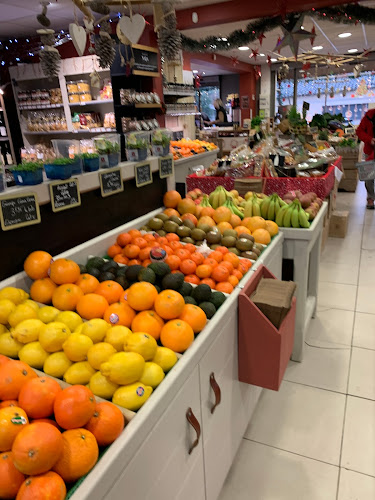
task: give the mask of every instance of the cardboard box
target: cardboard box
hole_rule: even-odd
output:
[[[331,217],[329,227],[329,237],[341,238],[345,238],[347,231],[348,225],[349,211],[334,211]]]
[[[346,169],[345,172],[345,180],[352,179],[352,180],[354,179],[358,180],[358,171],[357,169],[351,170]]]
[[[339,189],[342,190],[349,192],[355,192],[357,187],[358,179],[349,179],[343,178],[345,179],[342,179],[339,185]]]

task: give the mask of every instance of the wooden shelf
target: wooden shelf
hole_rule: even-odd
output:
[[[30,131],[24,130],[23,133],[29,135],[49,135],[64,134],[71,133],[70,131],[66,130],[47,131]]]
[[[51,109],[62,108],[64,104],[60,103],[58,104],[48,104],[42,105],[44,104],[36,105],[31,105],[19,106],[19,110],[28,110],[47,109]]]
[[[163,89],[163,92],[164,96],[174,96],[182,98],[185,97],[194,97],[195,95],[195,90],[189,90],[185,91],[181,90],[182,91],[177,90]]]
[[[8,136],[0,136],[0,141],[8,141],[10,140]]]
[[[84,102],[74,103],[69,103],[69,106],[72,107],[88,106],[92,105],[105,104],[109,104],[113,103],[113,99],[109,99],[107,100],[96,100]]]

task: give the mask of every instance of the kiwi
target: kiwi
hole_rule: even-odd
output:
[[[241,253],[241,257],[243,257],[252,260],[257,260],[258,258],[257,254],[253,253],[255,252],[248,251],[246,251]]]
[[[224,237],[230,236],[231,237],[237,238],[237,232],[235,230],[231,229],[228,229],[224,231],[223,234]]]
[[[214,245],[210,245],[210,248],[213,250],[215,250],[221,246],[220,244],[212,244]]]
[[[159,236],[164,237],[165,237],[167,233],[166,232],[166,231],[161,229],[156,231]]]
[[[221,243],[222,245],[228,248],[230,247],[234,247],[236,243],[237,238],[236,238],[233,236],[225,236],[227,237],[223,237]]]
[[[191,229],[194,229],[195,227],[195,225],[193,221],[189,219],[185,219],[182,223],[183,223],[183,225]]]
[[[256,248],[261,252],[263,251],[265,247],[261,244],[259,243],[255,243],[254,246]]]
[[[163,227],[164,230],[169,233],[176,233],[179,226],[176,222],[169,220],[164,222]]]
[[[163,221],[160,219],[155,217],[155,218],[150,219],[147,225],[153,230],[161,230],[163,226]]]
[[[173,215],[174,216],[169,217],[169,221],[171,221],[175,223],[179,226],[182,225],[183,222],[182,219],[177,216]]]
[[[162,213],[158,214],[154,217],[160,219],[164,222],[170,219],[169,218],[165,213]]]
[[[153,231],[152,230],[149,226],[145,225],[146,226],[143,226],[139,229],[147,232]]]
[[[243,238],[238,238],[236,244],[236,248],[242,252],[251,250],[253,246],[253,244],[250,240]]]
[[[221,242],[221,236],[220,232],[212,231],[210,231],[206,233],[206,237],[208,244],[217,244]]]
[[[206,234],[204,230],[197,228],[196,228],[191,231],[191,237],[196,241],[201,241],[205,239],[206,238]]]
[[[181,237],[181,238],[185,237],[189,237],[191,233],[191,229],[186,226],[182,225],[177,228],[177,235]]]
[[[229,252],[233,253],[238,256],[240,256],[240,251],[235,247],[230,247],[228,248]]]
[[[258,256],[260,256],[260,252],[261,253],[259,249],[260,248],[258,248],[254,245],[252,249],[252,252],[256,254]]]
[[[200,230],[201,230],[206,233],[206,232],[210,232],[208,231],[212,230],[212,226],[207,225],[209,224],[204,224],[200,223],[202,224],[198,224],[197,228]]]
[[[239,238],[244,238],[249,240],[253,242],[254,244],[255,240],[254,237],[252,235],[245,233],[241,233],[239,236]]]
[[[190,237],[183,237],[181,241],[185,243],[195,244],[195,241]]]

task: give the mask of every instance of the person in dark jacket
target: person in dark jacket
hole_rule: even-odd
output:
[[[214,104],[213,102],[216,112],[216,119],[212,121],[208,122],[208,125],[218,124],[227,123],[228,121],[226,111],[224,107],[223,103],[221,99],[215,99]]]
[[[375,142],[375,109],[370,109],[365,115],[361,121],[357,129],[356,133],[358,137],[364,144],[364,153],[366,161],[374,160]],[[367,192],[367,209],[374,209],[375,192],[374,189],[374,180],[366,180],[365,184]]]

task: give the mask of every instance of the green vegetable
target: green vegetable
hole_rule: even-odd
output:
[[[43,169],[43,164],[40,162],[26,162],[13,167],[10,167],[10,170],[15,171],[25,171],[34,172],[40,169]]]
[[[48,161],[48,164],[53,165],[69,165],[75,163],[76,160],[75,159],[67,158],[55,158],[54,160],[50,161]]]
[[[112,141],[104,139],[99,142],[96,143],[97,149],[99,154],[106,154],[119,153],[120,151],[120,145],[116,142],[113,143]]]
[[[251,128],[253,129],[260,126],[262,122],[262,120],[259,116],[255,116],[251,121]]]
[[[289,112],[288,117],[289,122],[292,127],[302,126],[307,124],[306,120],[301,118],[301,116],[299,112],[298,114],[296,107],[292,106]]]
[[[339,145],[337,146],[345,148],[343,147],[357,148],[358,144],[357,140],[352,138],[348,138],[350,139],[344,139],[337,144]]]
[[[84,153],[79,156],[83,159],[94,159],[99,158],[99,154],[97,153]]]
[[[161,131],[156,131],[153,135],[152,140],[152,144],[158,145],[162,145],[164,147],[168,146],[170,143],[170,136],[166,134]]]
[[[126,145],[127,149],[144,149],[148,147],[147,142],[145,139],[141,139],[135,134],[130,134],[127,138]]]

